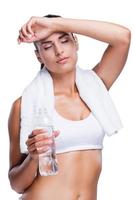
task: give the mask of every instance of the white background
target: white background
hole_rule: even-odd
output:
[[[121,24],[128,27],[131,31],[133,36],[133,20],[134,18],[132,2],[131,0],[114,0],[110,1],[106,0],[97,1],[83,0],[82,1],[70,0],[62,1],[64,0],[47,0],[49,1],[41,0],[36,1],[32,0],[25,0],[21,1],[17,0],[4,0],[0,6],[0,85],[0,147],[1,156],[0,161],[0,195],[0,199],[4,199],[17,200],[19,195],[10,188],[9,182],[7,177],[9,164],[8,158],[9,146],[7,123],[9,112],[13,101],[20,96],[24,88],[33,78],[39,69],[39,65],[35,58],[33,44],[25,44],[17,45],[17,37],[20,27],[32,16],[42,16],[49,13],[62,15],[63,17],[102,20]],[[134,191],[133,187],[134,173],[134,159],[133,152],[134,134],[133,119],[134,108],[133,104],[134,100],[133,93],[134,77],[133,79],[134,67],[134,61],[132,55],[134,49],[133,46],[133,37],[130,49],[128,60],[123,71],[118,79],[114,84],[110,91],[110,93],[120,114],[124,127],[118,134],[110,138],[106,137],[104,141],[103,158],[103,168],[98,186],[98,200],[130,200],[134,199]],[[99,61],[106,46],[104,43],[88,38],[79,36],[80,49],[79,52],[79,64],[84,68],[91,68]]]

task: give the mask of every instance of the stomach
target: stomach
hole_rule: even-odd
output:
[[[24,200],[79,200],[96,200],[97,192],[97,185],[99,177],[101,172],[102,166],[102,155],[101,150],[78,150],[76,151],[75,151],[64,153],[57,154],[58,166],[58,174],[57,174],[53,176],[45,176],[45,177],[38,175],[37,176],[31,186],[23,193],[22,198]]]

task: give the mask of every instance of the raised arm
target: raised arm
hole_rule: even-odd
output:
[[[60,23],[64,31],[72,32],[83,35],[88,36],[97,40],[102,41],[108,43],[108,46],[105,51],[100,61],[93,69],[102,80],[104,83],[107,89],[109,90],[112,85],[119,75],[125,65],[127,58],[130,44],[131,34],[129,29],[123,26],[112,23],[99,21],[89,20],[65,20],[61,18],[59,21],[59,26],[60,28]]]
[[[103,55],[100,61],[93,69],[103,81],[107,88],[107,89],[111,89],[110,88],[121,72],[125,64],[127,57],[130,44],[130,42],[131,34],[129,29],[123,26],[116,24],[107,22],[92,20],[75,19],[63,18],[49,18],[37,17],[33,17],[21,28],[18,40],[20,42],[31,42],[40,40],[44,38],[46,38],[54,32],[70,32],[87,36],[95,39],[100,41],[108,43],[108,46]]]

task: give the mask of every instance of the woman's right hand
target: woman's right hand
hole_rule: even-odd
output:
[[[53,138],[54,137],[57,137],[59,135],[60,131],[53,131],[53,136],[50,137],[45,129],[35,129],[37,130],[33,130],[31,134],[29,135],[27,140],[26,143],[29,154],[32,159],[37,160],[38,160],[39,156],[39,154],[41,154],[47,151],[53,143]]]
[[[46,38],[54,32],[56,31],[53,21],[56,19],[54,19],[43,17],[31,17],[30,20],[27,21],[21,28],[19,32],[18,41],[18,43],[24,42],[29,43],[41,40],[41,39],[45,39]]]

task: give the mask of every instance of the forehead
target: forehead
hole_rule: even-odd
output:
[[[46,38],[41,40],[40,39],[40,43],[49,42],[53,42],[53,41],[58,39],[59,40],[65,37],[71,37],[72,34],[67,32],[56,32]]]

